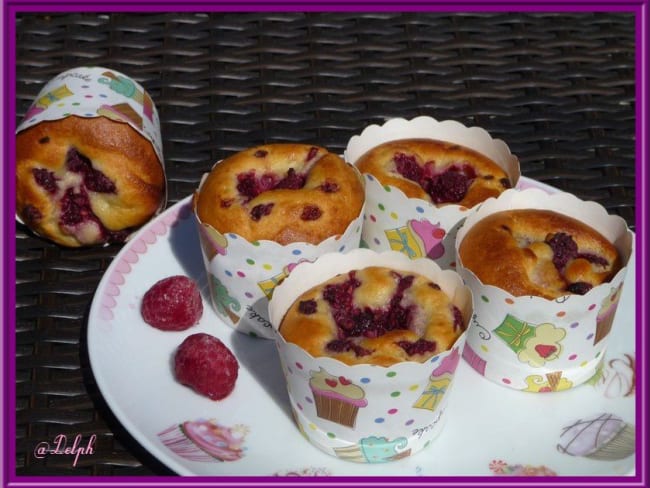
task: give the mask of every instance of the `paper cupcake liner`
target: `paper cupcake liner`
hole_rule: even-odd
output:
[[[212,305],[218,316],[229,326],[244,334],[265,338],[273,338],[274,334],[268,316],[268,302],[275,289],[292,271],[297,264],[307,261],[312,261],[324,254],[332,252],[344,253],[359,247],[364,210],[362,206],[359,216],[350,223],[342,235],[328,238],[316,245],[303,242],[291,243],[284,246],[274,241],[262,240],[251,242],[236,233],[220,233],[211,226],[200,221],[195,209],[195,219],[200,238],[202,252],[207,273]]]
[[[43,87],[28,110],[16,130],[16,134],[41,122],[59,120],[71,116],[86,118],[105,117],[120,123],[126,123],[151,143],[164,172],[165,168],[163,154],[159,115],[152,98],[140,84],[131,78],[113,69],[102,67],[77,67],[58,74]],[[156,214],[165,208],[167,200],[167,189],[165,184],[165,194]],[[16,221],[23,223],[17,214]]]
[[[463,356],[470,366],[486,378],[502,385],[518,390],[534,392],[560,391],[578,386],[592,377],[604,357],[622,287],[633,245],[633,237],[622,218],[608,214],[602,206],[594,202],[585,202],[568,193],[549,194],[537,189],[508,190],[497,198],[491,198],[469,214],[457,236],[456,251],[467,233],[478,221],[495,212],[511,209],[526,208],[547,209],[573,217],[598,231],[618,248],[624,265],[610,282],[594,287],[585,295],[569,295],[552,300],[531,296],[516,297],[497,287],[484,284],[458,260],[458,271],[472,291],[474,298],[474,315],[468,331]]]
[[[389,185],[382,185],[373,175],[365,174],[366,186],[366,208],[362,238],[364,245],[376,251],[394,250],[402,252],[411,258],[429,257],[444,269],[453,268],[455,264],[454,245],[457,231],[468,212],[466,207],[451,204],[439,207],[425,200],[407,197],[400,189]],[[519,162],[502,140],[492,138],[484,129],[477,127],[467,127],[453,120],[438,121],[431,117],[421,116],[410,120],[402,119],[391,119],[381,126],[372,125],[363,130],[361,134],[351,137],[343,156],[352,165],[369,150],[385,142],[409,138],[426,138],[452,142],[475,150],[490,158],[507,173],[513,187],[517,185],[520,175]]]
[[[376,463],[392,461],[415,454],[427,446],[440,434],[446,418],[446,410],[455,373],[465,339],[464,332],[449,350],[434,356],[424,363],[404,362],[388,367],[365,365],[348,365],[329,357],[314,357],[294,344],[288,343],[276,332],[276,342],[287,384],[292,411],[299,429],[310,442],[325,452],[340,459],[362,463]],[[471,294],[456,273],[449,270],[443,271],[429,259],[411,260],[402,254],[394,251],[379,253],[366,249],[357,249],[345,254],[326,254],[313,263],[300,264],[276,290],[269,304],[269,313],[275,332],[279,326],[286,311],[299,295],[308,289],[340,273],[375,265],[419,273],[428,277],[442,288],[459,308],[467,322],[471,314]]]

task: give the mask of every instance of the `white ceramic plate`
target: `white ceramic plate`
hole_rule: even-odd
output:
[[[202,257],[188,196],[146,225],[123,248],[106,271],[95,294],[88,321],[88,347],[91,366],[101,393],[117,418],[140,444],[169,468],[182,475],[234,476],[238,475],[359,476],[516,476],[625,475],[634,473],[635,378],[635,264],[631,260],[601,378],[564,392],[533,394],[512,390],[487,381],[461,360],[451,394],[447,423],[441,435],[423,451],[398,461],[379,464],[358,464],[331,457],[309,444],[294,426],[275,344],[270,340],[250,338],[223,324],[211,309]],[[221,339],[235,354],[241,366],[234,393],[217,403],[174,381],[171,362],[175,349],[190,333],[207,332]],[[138,310],[142,296],[158,279],[181,273],[196,279],[202,288],[205,309],[200,323],[183,332],[163,332],[144,323]],[[588,434],[618,423],[628,427],[590,457],[585,456],[593,440]],[[177,427],[184,423],[204,440],[203,450]],[[551,192],[558,190],[523,177],[518,187],[539,187]],[[561,447],[580,430],[586,431],[572,442],[567,454]]]

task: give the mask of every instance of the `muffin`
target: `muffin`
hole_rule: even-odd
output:
[[[553,299],[569,294],[584,294],[594,287],[609,281],[621,269],[621,259],[615,246],[591,227],[573,218],[554,211],[542,209],[514,209],[494,213],[481,220],[468,231],[459,247],[459,254],[464,267],[472,271],[483,284],[496,286],[516,296],[530,295]]]
[[[418,198],[439,206],[454,204],[470,208],[488,198],[497,196],[506,189],[513,187],[507,173],[492,160],[478,152],[462,145],[433,139],[413,138],[385,142],[371,149],[360,157],[355,163],[360,172],[373,175],[384,185],[390,185],[400,189],[408,198]]]
[[[448,403],[465,338],[465,330],[472,314],[471,294],[456,272],[442,269],[430,259],[411,259],[395,251],[380,253],[366,249],[358,249],[343,253],[328,253],[309,263],[300,263],[276,289],[269,303],[269,315],[273,327],[294,418],[302,434],[315,446],[338,459],[360,463],[390,462],[416,454],[430,444],[441,432],[445,422]]]
[[[36,233],[63,246],[76,247],[124,242],[131,233],[149,220],[164,207],[166,199],[166,183],[161,148],[159,123],[153,102],[143,89],[131,79],[114,71],[99,67],[73,69],[58,75],[44,87],[18,128],[16,138],[16,214],[18,219]]]
[[[345,151],[346,160],[355,165],[364,176],[366,195],[362,241],[366,247],[379,252],[390,250],[399,251],[413,259],[425,257],[435,261],[442,269],[454,269],[456,265],[454,247],[456,234],[469,210],[487,198],[496,196],[508,188],[517,186],[519,178],[519,162],[502,140],[492,138],[483,128],[467,127],[453,120],[438,121],[430,117],[417,117],[411,120],[391,119],[380,126],[371,125],[350,139]]]
[[[633,236],[622,218],[608,214],[605,208],[595,202],[584,201],[568,193],[549,193],[540,189],[531,188],[522,190],[507,190],[497,197],[488,199],[468,215],[457,236],[458,271],[474,295],[474,313],[462,355],[472,368],[489,380],[517,390],[537,393],[563,391],[578,386],[591,378],[605,359],[607,345],[616,326],[614,319],[633,245]]]
[[[258,337],[273,338],[273,332],[268,316],[268,303],[276,286],[284,280],[295,266],[304,261],[311,261],[323,254],[331,252],[345,252],[359,247],[365,199],[363,181],[356,169],[322,147],[303,144],[279,143],[254,147],[233,155],[218,163],[203,178],[192,199],[213,307],[223,322],[240,332]]]
[[[441,288],[429,279],[417,273],[403,272],[380,266],[372,266],[363,269],[353,270],[330,279],[302,294],[289,309],[280,326],[279,331],[286,341],[296,344],[314,357],[327,356],[349,364],[370,364],[388,366],[403,361],[414,361],[423,362],[434,355],[449,349],[463,332],[463,318],[460,311]]]
[[[250,241],[270,240],[283,244],[294,242],[307,242],[315,245],[328,237],[343,234],[350,222],[358,216],[364,203],[363,186],[355,170],[338,156],[321,147],[303,144],[279,143],[250,148],[233,155],[216,164],[202,184],[196,196],[196,210],[198,218],[221,233],[235,233]]]

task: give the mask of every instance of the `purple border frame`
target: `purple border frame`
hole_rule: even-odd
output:
[[[646,268],[647,220],[648,150],[648,49],[648,0],[574,0],[570,2],[555,0],[524,2],[517,0],[432,1],[410,0],[400,3],[389,0],[336,0],[307,2],[303,0],[248,0],[217,2],[210,0],[191,0],[182,4],[175,0],[116,0],[100,3],[91,3],[87,0],[63,0],[52,2],[41,0],[3,0],[2,11],[2,76],[0,83],[3,98],[2,137],[2,185],[0,206],[2,213],[0,250],[2,330],[2,360],[0,364],[3,385],[2,414],[0,423],[3,457],[0,461],[0,478],[3,486],[22,487],[77,486],[116,487],[120,486],[165,487],[188,486],[276,486],[281,485],[322,487],[329,486],[492,486],[496,485],[519,486],[648,486],[646,456],[647,437],[646,408],[647,395],[645,370],[648,315],[644,297],[648,296]],[[54,12],[75,11],[81,10],[89,12],[147,12],[192,11],[252,12],[269,11],[329,12],[358,11],[523,12],[629,12],[635,14],[636,45],[636,88],[635,92],[636,122],[636,277],[637,367],[636,419],[637,440],[635,477],[555,477],[551,479],[522,477],[496,477],[485,480],[480,477],[380,477],[366,478],[350,477],[306,478],[240,477],[81,477],[36,477],[15,475],[15,277],[15,182],[12,168],[15,140],[15,20],[16,13],[50,11]]]

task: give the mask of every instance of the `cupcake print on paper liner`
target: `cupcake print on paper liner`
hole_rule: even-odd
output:
[[[621,460],[635,454],[635,428],[614,414],[604,413],[591,418],[577,420],[572,424],[563,428],[557,448],[559,452],[572,456],[578,456],[596,460],[609,461]]]
[[[564,318],[565,312],[556,312],[561,326],[550,322],[533,324],[508,312],[492,331],[477,321],[476,316],[472,319],[471,333],[463,351],[463,357],[474,370],[494,381],[522,391],[535,392],[546,392],[568,390],[588,380],[583,378],[585,372],[602,368],[602,349],[594,349],[610,333],[615,310],[620,296],[621,285],[611,288],[609,295],[599,304],[591,304],[586,312],[597,316],[596,328],[582,334],[581,321],[569,323]],[[480,300],[488,304],[494,301],[481,295]],[[618,380],[628,383],[635,381],[624,376]],[[496,349],[503,349],[505,356],[495,354]],[[598,350],[592,358],[593,350]],[[592,384],[598,379],[591,379]]]
[[[371,436],[360,440],[358,444],[346,447],[334,448],[334,452],[337,457],[345,460],[360,463],[382,463],[396,460],[408,457],[411,453],[411,448],[407,449],[408,441],[405,437],[400,437],[396,439],[390,440],[384,437]]]
[[[225,427],[212,420],[197,420],[195,421],[186,421],[179,425],[174,425],[160,432],[158,436],[165,446],[179,456],[188,460],[200,462],[229,461],[237,461],[244,456],[245,449],[244,444],[245,438],[249,431],[248,427],[241,425],[236,425],[232,427]]]
[[[367,193],[367,204],[362,233],[362,240],[365,246],[377,251],[395,250],[402,253],[412,259],[427,257],[435,261],[444,269],[455,267],[454,240],[468,208],[452,206],[437,208],[423,200],[408,198],[396,188],[381,185],[378,180],[371,175],[365,174]],[[435,213],[435,219],[429,221],[426,217]]]
[[[336,377],[331,375],[321,367],[319,371],[312,371],[309,383],[312,392],[317,414],[318,417],[352,428],[354,428],[359,409],[367,406],[368,402],[365,398],[365,393],[362,388],[354,384],[348,379],[342,376]]]

